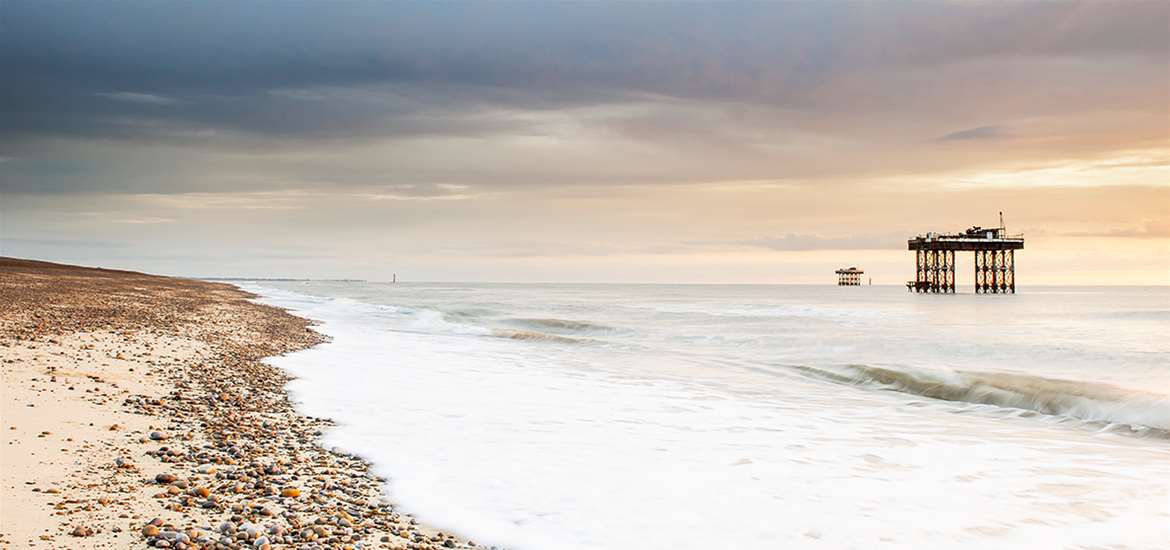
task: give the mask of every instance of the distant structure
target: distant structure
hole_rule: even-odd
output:
[[[838,275],[838,286],[861,286],[861,279],[864,271],[852,265],[851,267],[839,269],[834,272]]]
[[[1024,235],[1008,235],[1004,226],[1002,212],[1000,212],[1000,226],[996,228],[984,228],[975,226],[959,234],[942,234],[930,232],[908,240],[908,249],[916,252],[916,279],[907,283],[908,291],[935,293],[955,293],[955,251],[973,251],[975,260],[975,293],[1016,293],[1014,251],[1024,249]]]

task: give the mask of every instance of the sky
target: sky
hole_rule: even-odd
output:
[[[899,284],[914,276],[906,239],[920,233],[997,225],[1002,210],[1009,232],[1025,234],[1027,248],[1017,255],[1019,284],[1170,284],[1170,2],[1151,2],[467,3],[1,2],[0,9],[0,255],[191,276],[291,277],[471,281],[774,283],[833,283],[835,268],[857,264],[877,283]],[[959,284],[972,280],[972,269],[958,269]]]

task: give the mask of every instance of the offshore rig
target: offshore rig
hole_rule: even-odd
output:
[[[864,273],[864,271],[854,266],[846,268],[842,268],[835,271],[838,277],[838,286],[861,286],[861,278]]]
[[[1016,293],[1014,251],[1024,249],[1024,235],[1009,235],[1004,225],[1003,212],[999,212],[1000,223],[998,228],[971,227],[962,233],[944,234],[930,232],[908,240],[908,249],[916,252],[916,271],[915,280],[906,282],[908,291],[931,293],[955,293],[955,251],[973,251],[975,261],[975,293]]]

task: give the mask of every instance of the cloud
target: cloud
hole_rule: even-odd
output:
[[[1165,239],[1170,238],[1170,222],[1159,219],[1145,219],[1135,226],[1099,231],[1066,233],[1067,236],[1084,237],[1125,238],[1142,239]]]
[[[773,251],[863,250],[848,256],[904,255],[905,238],[921,229],[959,229],[1008,208],[1019,213],[1019,227],[1046,227],[1057,236],[1093,216],[1111,236],[1144,236],[1119,245],[1152,247],[1165,227],[1125,226],[1164,206],[1167,60],[1167,3],[901,3],[827,2],[722,4],[605,2],[497,4],[466,3],[244,4],[129,2],[60,6],[16,0],[0,4],[0,157],[19,160],[0,163],[0,221],[7,236],[127,239],[135,256],[174,257],[167,270],[216,273],[275,244],[313,243],[360,270],[384,266],[426,274],[425,261],[449,262],[428,272],[441,277],[512,277],[514,261],[557,267],[543,256],[584,258],[577,279],[624,270],[630,256],[651,257],[661,265],[683,257],[741,256],[782,271],[780,258],[808,260],[818,254]],[[708,261],[700,271],[745,278],[737,264]],[[305,260],[305,272],[336,270],[335,262]],[[63,246],[27,246],[22,251],[63,250]],[[78,245],[77,255],[107,254]],[[663,277],[689,277],[676,268]],[[73,215],[80,208],[102,216]]]
[[[725,241],[719,244],[730,244],[779,251],[847,250],[884,250],[905,248],[906,235],[883,234],[877,235],[825,236],[814,234],[788,233],[775,236],[739,241]]]
[[[153,217],[148,216],[146,217],[120,218],[111,219],[111,223],[139,225],[149,225],[175,222],[175,220],[171,218]]]
[[[1034,161],[1025,166],[1014,167],[1006,166],[996,169],[982,169],[978,173],[957,177],[952,185],[956,187],[993,187],[1010,188],[1033,187],[1092,187],[1142,185],[1157,187],[1170,180],[1170,152],[1164,148],[1128,151],[1113,151],[1110,155],[1096,158],[1086,155],[1081,158],[1061,158],[1039,163]]]
[[[995,125],[977,127],[950,133],[936,138],[936,141],[959,141],[996,139],[1004,137],[1006,134],[1003,127]]]
[[[97,96],[118,101],[155,105],[166,105],[174,103],[174,99],[152,94],[123,91],[121,92],[106,92],[96,93]]]
[[[431,184],[400,184],[365,186],[357,189],[351,188],[341,193],[343,195],[347,193],[356,198],[365,201],[461,201],[472,200],[489,197],[494,194],[473,191],[473,187],[469,185],[441,183]]]
[[[73,6],[65,11],[37,3],[0,4],[0,73],[13,76],[0,91],[0,141],[24,140],[34,136],[95,136],[131,139],[202,136],[209,141],[226,131],[277,139],[372,139],[401,136],[468,136],[529,131],[524,118],[499,113],[634,103],[650,99],[722,102],[806,111],[818,116],[873,116],[885,109],[915,108],[953,115],[956,103],[970,110],[981,94],[989,99],[1052,79],[1050,99],[1057,103],[1092,93],[1095,75],[1082,73],[1083,85],[1067,81],[1060,59],[1113,60],[1120,68],[1136,58],[1146,69],[1164,64],[1166,5],[1157,3],[1129,3],[1124,10],[1091,4],[899,5],[877,7],[851,3],[763,4],[728,9],[723,5],[539,4],[508,5],[300,4],[291,7],[259,4],[226,14],[215,4],[165,5],[149,2]],[[1023,62],[1025,71],[992,74],[980,69],[964,78],[999,80],[999,91],[947,78],[946,70],[977,69],[982,61],[999,59]],[[631,120],[629,132],[670,132],[670,118]],[[989,137],[979,128],[952,134],[954,139]],[[735,131],[707,123],[687,132]]]
[[[309,201],[320,196],[316,192],[286,191],[252,192],[225,192],[221,193],[195,192],[166,194],[154,193],[146,193],[131,195],[132,199],[139,204],[154,208],[169,208],[183,210],[200,210],[207,209],[230,210],[302,210],[310,207]]]
[[[102,249],[117,248],[127,248],[132,245],[119,242],[103,240],[65,239],[25,238],[6,238],[0,239],[0,246],[7,247],[13,246],[30,249],[62,247],[73,248],[98,248]],[[12,253],[10,249],[4,253]]]

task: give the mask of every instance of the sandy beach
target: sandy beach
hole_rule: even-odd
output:
[[[0,257],[0,364],[2,368],[0,491],[0,548],[354,548],[467,548],[475,545],[421,525],[398,511],[384,496],[384,481],[371,474],[369,463],[343,452],[321,448],[317,442],[330,421],[298,415],[284,390],[288,375],[260,360],[313,346],[324,339],[305,320],[276,308],[251,303],[249,294],[224,284]]]

